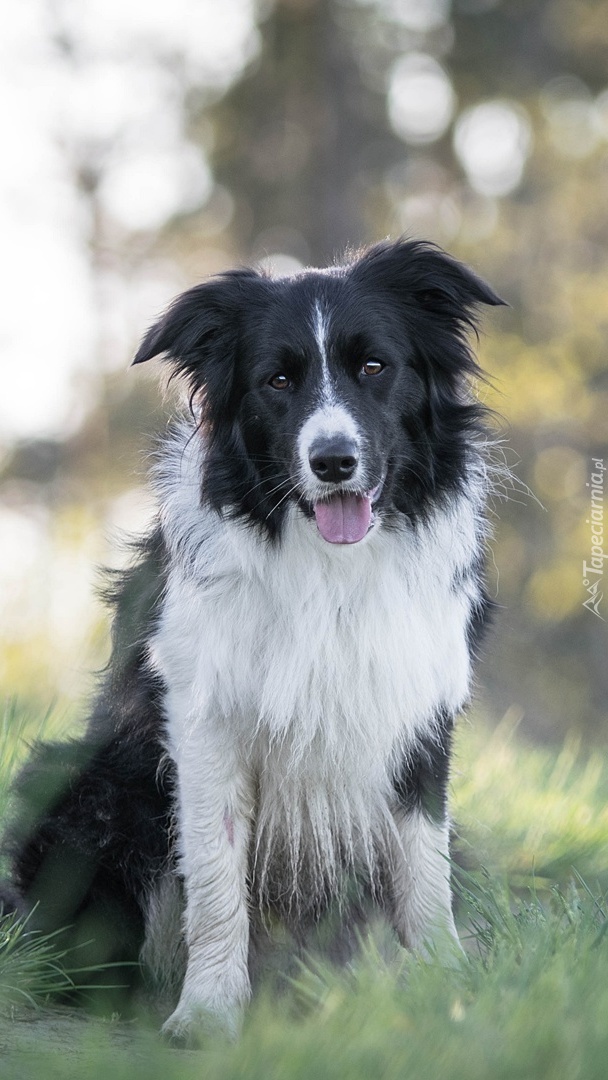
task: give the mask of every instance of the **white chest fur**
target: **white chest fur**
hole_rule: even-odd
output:
[[[457,711],[467,698],[470,675],[466,630],[476,586],[462,575],[479,550],[479,513],[475,498],[460,496],[416,530],[375,527],[358,545],[328,545],[302,513],[293,506],[281,544],[274,547],[245,525],[223,520],[200,505],[200,452],[190,444],[162,482],[163,524],[171,556],[169,581],[157,632],[151,644],[151,660],[167,685],[168,741],[170,752],[196,728],[221,725],[238,741],[249,760],[267,768],[270,755],[284,776],[296,771],[303,781],[311,767],[317,782],[340,774],[367,786],[382,784],[395,753],[404,751],[429,725],[438,707]]]

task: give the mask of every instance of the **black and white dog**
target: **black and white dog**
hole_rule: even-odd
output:
[[[471,658],[489,607],[482,581],[487,483],[485,415],[469,384],[479,372],[467,340],[478,305],[502,303],[492,290],[465,267],[429,243],[381,243],[345,265],[273,279],[249,269],[226,273],[181,295],[146,336],[135,358],[136,365],[164,353],[190,391],[191,414],[164,448],[158,472],[158,526],[140,546],[138,560],[115,587],[114,651],[84,741],[39,747],[17,786],[26,807],[13,842],[14,888],[46,927],[74,924],[110,943],[101,959],[138,957],[165,980],[181,965],[179,1000],[165,1028],[178,1036],[211,1019],[233,1029],[250,994],[251,928],[265,912],[279,912],[292,926],[307,926],[353,881],[386,912],[402,944],[415,950],[440,937],[456,938],[450,899],[446,792],[452,725],[470,694]]]

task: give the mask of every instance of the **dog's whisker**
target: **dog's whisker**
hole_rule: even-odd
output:
[[[268,491],[264,493],[267,498],[287,484],[291,483],[291,478],[284,478],[276,485]],[[276,477],[272,478],[264,478],[254,485],[247,489],[247,495],[249,496],[267,483],[269,479],[276,479]]]
[[[282,504],[293,492],[297,490],[299,486],[298,483],[294,483],[289,489],[282,497],[273,507],[266,516],[266,519],[273,515],[276,511]]]

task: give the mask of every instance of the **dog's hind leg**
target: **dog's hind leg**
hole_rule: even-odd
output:
[[[115,989],[102,996],[113,1010],[126,1008],[133,993],[140,988],[141,974],[137,962],[144,931],[144,915],[150,890],[169,860],[170,799],[157,769],[162,747],[152,738],[137,744],[123,735],[102,743],[89,738],[73,742],[37,745],[14,787],[14,822],[4,842],[11,861],[13,891],[18,895],[17,911],[29,912],[29,928],[42,933],[62,932],[58,941],[67,951],[69,963],[83,970],[74,976],[75,984],[109,983],[102,966],[108,963],[126,965],[114,972]],[[85,970],[90,966],[100,969],[93,972]]]

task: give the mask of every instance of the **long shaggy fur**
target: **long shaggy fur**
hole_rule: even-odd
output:
[[[250,993],[252,957],[264,937],[263,922],[274,911],[299,933],[334,902],[365,895],[386,913],[403,945],[418,949],[455,936],[449,892],[447,786],[452,726],[470,691],[471,657],[489,610],[482,579],[487,478],[485,417],[470,384],[480,374],[468,342],[478,305],[501,302],[472,272],[430,244],[402,241],[377,245],[348,264],[274,280],[248,269],[226,273],[181,295],[143,340],[136,364],[163,353],[187,386],[192,415],[177,426],[163,451],[156,476],[159,516],[133,567],[110,591],[116,609],[112,661],[83,741],[39,748],[17,784],[21,808],[10,838],[14,889],[44,929],[71,924],[71,941],[92,940],[95,960],[136,959],[178,998],[165,1031],[179,1037],[210,1021],[233,1030]]]

